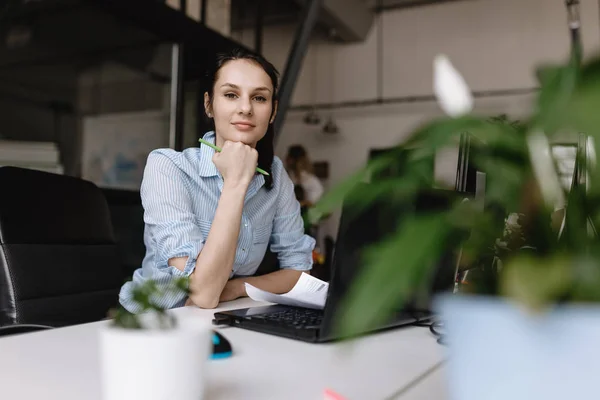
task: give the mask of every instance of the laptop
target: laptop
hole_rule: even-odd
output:
[[[281,305],[271,305],[225,311],[215,313],[213,323],[217,325],[227,325],[303,341],[317,343],[328,342],[340,339],[334,328],[336,311],[363,266],[361,262],[361,255],[369,245],[376,243],[396,231],[399,220],[417,211],[437,211],[450,208],[453,202],[466,197],[454,191],[431,189],[419,194],[413,204],[402,203],[382,199],[360,211],[344,206],[342,212],[340,223],[326,302],[323,310],[319,310]],[[460,251],[457,241],[457,246],[451,245],[434,267],[432,278],[427,286],[416,293],[414,297],[396,306],[396,312],[388,319],[364,334],[372,332],[414,324],[432,317],[431,306],[434,295],[454,290]],[[403,260],[398,260],[399,268]]]

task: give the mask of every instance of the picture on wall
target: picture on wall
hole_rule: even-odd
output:
[[[139,190],[148,154],[154,149],[168,147],[168,117],[161,112],[138,112],[84,117],[83,127],[82,178],[90,181],[103,188],[134,190]]]

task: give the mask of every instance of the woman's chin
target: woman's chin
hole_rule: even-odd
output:
[[[255,133],[253,132],[235,132],[237,133],[231,135],[231,139],[228,140],[240,142],[250,146],[255,147],[256,144],[261,137]]]
[[[264,134],[259,134],[256,129],[249,131],[242,131],[235,129],[229,129],[223,133],[225,134],[220,135],[224,143],[225,141],[240,142],[252,147],[255,147],[257,142],[265,136]]]
[[[249,137],[241,137],[237,139],[234,141],[240,142],[249,146],[254,147],[255,147],[256,143],[256,141]]]

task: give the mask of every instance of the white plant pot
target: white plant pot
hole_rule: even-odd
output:
[[[554,400],[594,398],[598,390],[598,372],[600,368],[600,307],[593,305],[567,305],[556,308],[546,313],[533,315],[502,299],[455,295],[437,298],[437,308],[444,323],[448,353],[447,374],[450,400],[530,400],[535,399]]]
[[[206,371],[212,345],[212,332],[209,325],[204,322],[191,323],[179,320],[179,326],[171,330],[149,329],[145,330],[131,330],[108,326],[100,331],[100,356],[103,396],[104,400],[140,399],[147,400],[201,400],[204,394]]]

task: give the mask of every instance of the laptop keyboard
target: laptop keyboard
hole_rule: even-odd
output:
[[[297,309],[293,308],[271,313],[257,315],[253,315],[251,319],[262,319],[271,323],[277,323],[283,325],[292,326],[296,328],[318,328],[322,322],[323,312],[319,310],[305,309]]]

